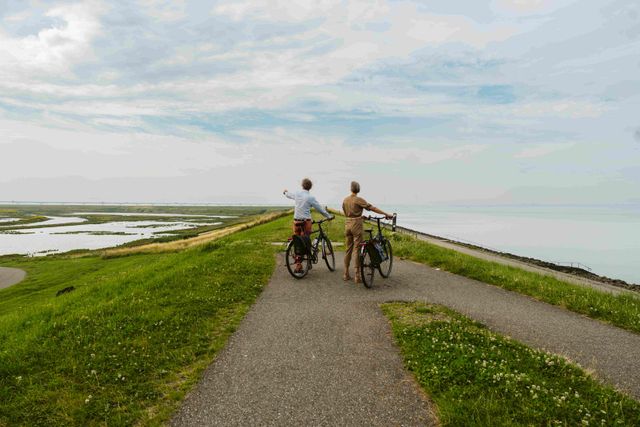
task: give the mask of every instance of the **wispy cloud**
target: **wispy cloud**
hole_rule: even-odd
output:
[[[569,149],[576,145],[574,143],[561,143],[557,144],[539,144],[533,147],[530,147],[523,150],[514,155],[515,158],[521,159],[536,158],[546,156],[553,153]]]
[[[0,13],[0,124],[27,137],[22,139],[0,135],[0,147],[9,148],[20,160],[23,171],[39,172],[28,165],[26,151],[16,148],[27,140],[61,161],[65,158],[90,165],[75,172],[84,176],[108,176],[108,167],[97,166],[99,156],[77,156],[75,150],[110,152],[107,161],[132,166],[124,159],[144,157],[144,150],[153,151],[152,160],[137,171],[124,168],[122,174],[175,175],[230,165],[267,174],[274,169],[303,173],[308,164],[296,165],[297,152],[341,179],[357,173],[376,179],[369,171],[389,163],[392,171],[426,180],[436,171],[453,182],[471,170],[490,169],[512,174],[499,179],[485,173],[478,179],[494,192],[499,185],[527,185],[528,178],[509,163],[514,159],[550,161],[557,150],[572,150],[588,145],[590,157],[614,156],[603,176],[614,176],[638,148],[628,131],[638,127],[634,109],[640,101],[637,55],[640,31],[632,15],[640,13],[636,2],[621,0],[588,3],[571,0],[490,0],[467,3],[367,0],[277,1],[220,1],[116,0],[112,2],[95,0],[75,3],[62,2],[12,3]],[[574,170],[587,176],[594,167],[587,162]],[[4,181],[19,177],[18,168],[1,174]],[[464,186],[459,183],[450,187],[458,194]],[[402,187],[402,180],[391,176],[389,180]],[[51,128],[55,138],[45,136]]]

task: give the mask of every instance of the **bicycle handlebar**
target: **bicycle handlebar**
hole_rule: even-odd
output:
[[[321,220],[318,221],[314,220],[313,219],[312,224],[320,224],[324,222],[330,221],[334,219],[335,219],[335,215],[330,218],[325,218]]]
[[[376,221],[388,219],[384,216],[376,216],[370,215],[368,216],[363,216],[364,219],[371,220],[376,220]],[[392,231],[395,231],[396,227],[397,214],[395,212],[392,217],[391,223]]]
[[[375,216],[371,215],[367,216],[366,215],[362,217],[369,220],[378,220],[378,219],[382,220],[389,219],[385,216]],[[394,222],[397,217],[397,215],[395,212],[392,216],[392,219]]]

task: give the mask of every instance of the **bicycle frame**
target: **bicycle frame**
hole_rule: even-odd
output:
[[[369,233],[369,239],[365,239],[360,244],[360,251],[364,250],[368,250],[367,247],[371,245],[375,242],[382,244],[386,239],[382,233],[381,219],[382,220],[387,218],[383,217],[365,216],[364,218],[368,220],[375,220],[377,224],[377,235],[373,236],[373,229],[363,230]],[[395,231],[396,225],[396,217],[394,213],[393,219],[391,225],[393,231]]]
[[[323,229],[322,223],[330,219],[324,219],[317,221],[313,221],[312,224],[318,224],[318,228],[312,231],[307,235],[303,234],[304,238],[303,242],[300,242],[299,228],[296,229],[296,234],[288,239],[286,254],[286,265],[291,275],[298,279],[302,278],[306,275],[308,270],[312,268],[312,264],[317,264],[320,258],[318,254],[322,250],[322,257],[330,271],[335,271],[335,257],[330,240],[328,236]],[[313,234],[317,235],[312,242],[310,239]],[[299,246],[304,242],[304,250]],[[304,226],[296,224],[297,228]],[[295,270],[291,267],[295,265]]]
[[[312,221],[312,224],[318,224],[318,228],[316,230],[312,230],[308,237],[310,237],[315,234],[318,234],[317,238],[311,242],[309,255],[313,257],[315,263],[317,260],[317,254],[319,242],[324,238],[328,238],[327,234],[326,234],[322,228],[322,223],[328,221],[328,219],[324,219],[319,221]],[[294,237],[289,237],[288,242],[292,241]]]
[[[383,278],[388,278],[390,274],[393,263],[393,253],[390,241],[383,235],[382,230],[381,221],[385,217],[376,217],[370,216],[364,218],[370,220],[375,220],[377,224],[377,233],[374,237],[372,229],[364,230],[369,233],[369,238],[360,243],[358,252],[360,273],[362,281],[367,288],[371,288],[373,284],[376,269]],[[394,213],[392,225],[392,230],[395,230],[396,216]]]

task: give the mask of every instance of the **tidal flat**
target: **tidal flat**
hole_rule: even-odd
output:
[[[0,205],[0,255],[20,255],[39,256],[81,250],[91,250],[146,243],[153,241],[168,241],[191,237],[200,233],[213,230],[249,220],[253,217],[277,209],[272,207],[196,206],[157,206],[103,205],[98,206],[82,205]]]

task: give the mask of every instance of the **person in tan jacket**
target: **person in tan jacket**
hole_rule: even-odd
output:
[[[361,283],[360,272],[360,260],[357,252],[360,244],[363,240],[363,219],[362,214],[364,210],[372,211],[385,216],[388,220],[394,216],[375,207],[359,196],[360,186],[358,182],[352,180],[351,185],[351,194],[343,200],[342,209],[346,217],[345,223],[346,253],[344,259],[344,269],[343,280],[347,281],[352,280],[349,271],[352,254],[353,255],[355,251],[355,283]]]

